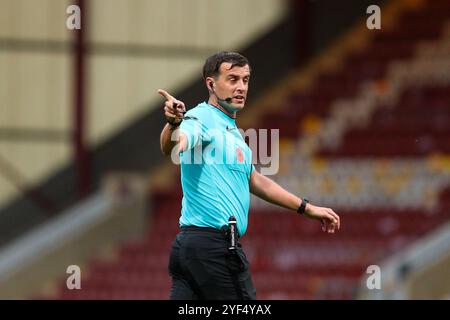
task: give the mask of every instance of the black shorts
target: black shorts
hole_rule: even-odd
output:
[[[227,236],[223,231],[211,228],[189,227],[183,227],[173,243],[169,263],[169,273],[172,278],[172,285],[169,299],[176,300],[185,300],[202,299],[215,300],[228,299],[239,300],[256,299],[256,291],[254,287],[249,269],[249,263],[239,242],[234,253],[228,250],[229,242]]]

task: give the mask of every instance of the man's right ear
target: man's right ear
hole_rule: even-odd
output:
[[[212,80],[206,80],[208,89],[211,89],[209,90],[214,91],[213,87],[214,83]]]

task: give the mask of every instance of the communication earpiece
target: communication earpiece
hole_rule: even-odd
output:
[[[230,104],[232,101],[232,97],[227,97],[229,98],[223,99],[219,98],[214,89],[214,82],[210,81],[209,84],[209,86],[214,95],[216,96],[219,103],[219,104],[222,103],[226,103]]]

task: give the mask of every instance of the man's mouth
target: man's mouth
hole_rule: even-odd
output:
[[[238,95],[234,96],[234,98],[237,102],[242,103],[245,101],[245,97],[242,95]]]

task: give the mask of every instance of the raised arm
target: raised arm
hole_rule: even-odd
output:
[[[268,202],[291,210],[296,212],[302,203],[302,199],[294,195],[283,188],[272,180],[262,175],[255,170],[250,177],[250,192],[256,196]],[[322,225],[322,229],[324,232],[333,233],[340,228],[340,218],[332,209],[328,208],[320,207],[307,203],[306,206],[304,215],[312,219],[319,220]]]
[[[165,156],[170,156],[173,148],[179,148],[175,151],[177,155],[181,152],[186,150],[187,146],[187,139],[185,135],[178,130],[178,128],[173,126],[168,123],[164,127],[161,133],[160,139],[161,150]]]

